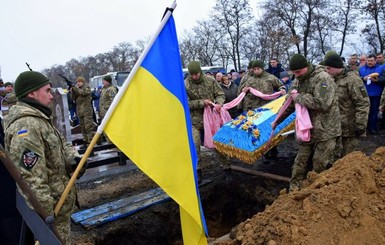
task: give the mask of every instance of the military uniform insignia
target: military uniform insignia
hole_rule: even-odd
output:
[[[328,85],[326,83],[322,83],[321,85],[320,94],[323,98],[325,96]]]
[[[39,156],[34,152],[28,149],[27,149],[23,152],[22,157],[22,166],[28,170],[32,169],[35,165],[38,160]]]
[[[28,130],[21,130],[17,132],[19,138],[20,137],[24,137],[28,136]]]
[[[367,96],[367,92],[363,84],[362,86],[361,84],[360,89],[359,87],[362,97],[366,98]]]

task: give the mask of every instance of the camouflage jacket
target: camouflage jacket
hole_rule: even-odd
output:
[[[106,88],[102,88],[99,101],[99,106],[100,116],[103,118],[105,115],[113,100],[117,93],[117,89],[116,87],[111,85],[112,86],[110,86]]]
[[[218,83],[214,78],[206,76],[202,74],[200,80],[196,81],[192,80],[191,76],[188,76],[185,81],[185,85],[188,98],[188,102],[190,111],[191,120],[193,125],[200,128],[203,127],[203,122],[204,100],[208,99],[217,104],[223,105],[225,100],[225,96],[224,92]]]
[[[72,97],[76,104],[76,108],[78,116],[84,116],[93,115],[93,110],[91,100],[92,102],[91,90],[90,86],[88,84],[84,83],[81,89],[76,86],[72,86],[71,93]]]
[[[294,80],[288,95],[290,95],[291,90],[296,89],[299,93],[294,102],[305,106],[308,110],[313,127],[311,131],[311,139],[309,144],[330,139],[341,135],[341,122],[338,103],[338,99],[337,86],[333,79],[326,71],[324,66],[315,66],[309,65],[308,69],[309,69],[308,73]],[[285,118],[295,110],[294,103],[293,102],[283,114],[282,118]]]
[[[360,129],[365,130],[367,126],[370,103],[369,98],[366,91],[365,85],[363,84],[361,79],[356,71],[344,70],[343,73],[335,77],[335,81],[338,87],[337,91],[338,95],[339,107],[341,119],[342,136],[349,137],[356,136],[356,129]]]
[[[261,75],[257,76],[251,76],[244,82],[239,86],[238,91],[238,96],[242,92],[243,88],[247,87],[251,87],[265,94],[271,94],[278,91],[282,89],[286,90],[285,86],[279,80],[279,79],[265,71]],[[256,96],[249,92],[248,92],[242,101],[237,107],[243,110],[251,110],[262,106],[266,104],[271,101],[264,100]]]
[[[66,164],[75,164],[74,157],[79,157],[79,155],[54,126],[52,120],[39,110],[23,102],[19,102],[10,109],[8,116],[5,120],[5,142],[6,150],[10,153],[10,157],[24,180],[29,183],[30,187],[39,201],[49,214],[53,214],[55,206],[69,181],[69,175],[66,170]],[[70,212],[73,208],[75,200],[75,187],[73,187],[62,208],[61,212],[65,213]]]

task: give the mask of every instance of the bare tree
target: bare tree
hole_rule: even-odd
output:
[[[219,31],[222,30],[225,35],[225,39],[229,40],[229,46],[228,50],[232,61],[236,70],[241,66],[241,61],[242,59],[240,51],[240,46],[241,40],[246,34],[248,29],[249,23],[252,18],[251,9],[248,0],[217,0],[215,7],[212,11],[212,15],[211,20],[217,23],[220,28]]]

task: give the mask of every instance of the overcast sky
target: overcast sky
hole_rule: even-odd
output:
[[[166,7],[170,6],[174,0],[68,0],[64,1],[52,0],[1,0],[0,7],[0,57],[1,77],[5,82],[14,81],[20,72],[28,70],[24,62],[28,62],[33,70],[39,71],[57,64],[64,64],[71,59],[89,56],[111,51],[114,46],[122,42],[129,42],[133,43],[137,40],[152,36],[158,25]],[[215,0],[178,0],[174,14],[178,35],[182,36],[184,30],[188,30],[195,26],[197,20],[208,18],[210,10],[215,6]],[[255,7],[256,0],[251,0],[251,7]]]

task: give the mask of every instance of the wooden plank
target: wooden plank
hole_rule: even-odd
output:
[[[93,217],[99,215],[110,212],[113,210],[116,210],[122,207],[133,204],[140,201],[145,200],[164,193],[162,189],[160,188],[156,188],[149,191],[141,193],[137,195],[121,199],[98,206],[72,214],[71,217],[74,222],[77,223]]]
[[[81,222],[80,223],[82,226],[88,229],[99,226],[106,223],[122,218],[149,207],[169,200],[172,199],[165,193],[158,195],[151,198],[140,201],[127,206],[122,207],[116,210],[112,210],[111,212],[101,214],[88,219]]]
[[[76,223],[79,223],[83,226],[88,229],[94,227],[125,217],[154,205],[167,201],[171,199],[161,188],[156,188],[149,191],[141,193],[140,194],[108,203],[89,209],[78,212],[71,215],[71,219]],[[212,180],[208,179],[203,179],[199,186],[203,186],[212,182]]]
[[[259,171],[245,168],[233,165],[231,165],[231,170],[235,170],[241,172],[253,175],[260,176],[267,178],[268,178],[281,181],[290,182],[290,178],[282,176],[269,173]]]

